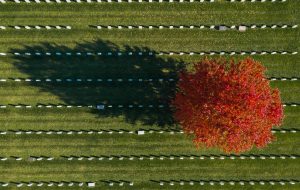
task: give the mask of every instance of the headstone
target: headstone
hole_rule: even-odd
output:
[[[14,26],[15,29],[21,29],[21,27],[19,26]]]
[[[247,28],[248,27],[242,25],[238,27],[238,30],[241,32],[245,32]]]
[[[104,110],[105,109],[105,105],[98,105],[97,104],[96,109],[100,110]]]
[[[223,25],[221,25],[217,28],[221,31],[223,31],[227,30],[227,27]]]
[[[96,183],[94,182],[87,182],[87,186],[90,187],[95,187],[96,185]]]

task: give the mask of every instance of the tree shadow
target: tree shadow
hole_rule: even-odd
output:
[[[54,44],[44,43],[32,46],[25,46],[20,49],[11,49],[9,53],[13,53],[14,63],[15,67],[20,71],[27,74],[32,79],[41,79],[41,82],[31,82],[32,85],[37,87],[42,91],[50,92],[58,97],[67,105],[114,105],[110,108],[106,107],[102,110],[92,109],[90,111],[100,117],[107,117],[125,115],[126,121],[133,124],[137,122],[147,125],[173,126],[173,120],[171,108],[168,106],[175,92],[178,71],[183,68],[183,62],[169,58],[164,58],[157,56],[157,52],[146,47],[141,47],[119,46],[109,41],[96,40],[91,42],[78,43],[74,48]],[[51,104],[54,102],[38,102],[36,103]],[[158,105],[167,105],[163,108],[158,108]],[[53,80],[50,82],[45,82],[47,78]],[[62,79],[61,83],[56,81],[56,79]],[[72,79],[72,82],[68,82],[67,79]],[[135,105],[132,109],[129,105]],[[144,105],[140,108],[136,105]],[[117,107],[122,104],[124,107]],[[172,79],[175,81],[168,81]]]

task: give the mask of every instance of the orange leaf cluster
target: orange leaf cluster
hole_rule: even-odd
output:
[[[210,60],[206,59],[193,65],[194,71],[190,72],[184,71],[180,73],[180,79],[178,83],[178,91],[172,104],[176,109],[174,116],[176,120],[180,123],[186,133],[190,133],[194,134],[194,141],[197,146],[214,147],[221,149],[228,153],[232,152],[237,153],[250,150],[254,146],[260,148],[264,147],[274,139],[271,131],[272,127],[281,125],[283,117],[283,108],[278,89],[271,89],[269,81],[264,75],[265,69],[261,63],[249,58],[237,62],[220,59],[218,60]]]

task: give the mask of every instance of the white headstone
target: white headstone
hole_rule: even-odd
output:
[[[104,110],[105,109],[105,105],[98,105],[95,107],[99,110]]]
[[[248,27],[242,25],[238,27],[238,30],[241,32],[245,32],[247,28]]]

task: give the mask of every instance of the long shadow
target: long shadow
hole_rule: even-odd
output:
[[[101,117],[115,116],[124,115],[128,123],[134,123],[139,122],[146,125],[173,126],[172,111],[168,105],[175,92],[177,76],[178,71],[183,68],[183,62],[169,58],[164,58],[157,56],[156,52],[146,47],[136,47],[124,46],[120,47],[113,43],[108,41],[97,40],[91,42],[79,43],[73,48],[47,43],[31,46],[26,46],[20,49],[11,49],[11,53],[20,53],[21,55],[13,55],[15,67],[20,71],[27,74],[33,79],[52,79],[52,82],[32,82],[31,84],[38,87],[43,91],[50,92],[58,97],[67,105],[105,105],[109,104],[114,105],[111,109],[106,107],[102,110],[92,109],[91,112]],[[130,109],[128,105],[139,105],[141,104],[145,106],[142,108],[136,107]],[[53,81],[53,79],[62,79],[62,82]],[[161,104],[166,105],[164,108],[157,108]],[[50,104],[53,102],[38,102],[37,103]],[[72,82],[67,82],[66,79],[72,79]],[[168,81],[171,77],[175,81]],[[125,105],[119,109],[118,105]],[[75,81],[78,79],[84,79],[81,81]],[[101,82],[96,80],[102,78]],[[94,79],[88,82],[87,79]],[[148,106],[153,104],[153,108]],[[43,54],[35,54],[38,52]]]

